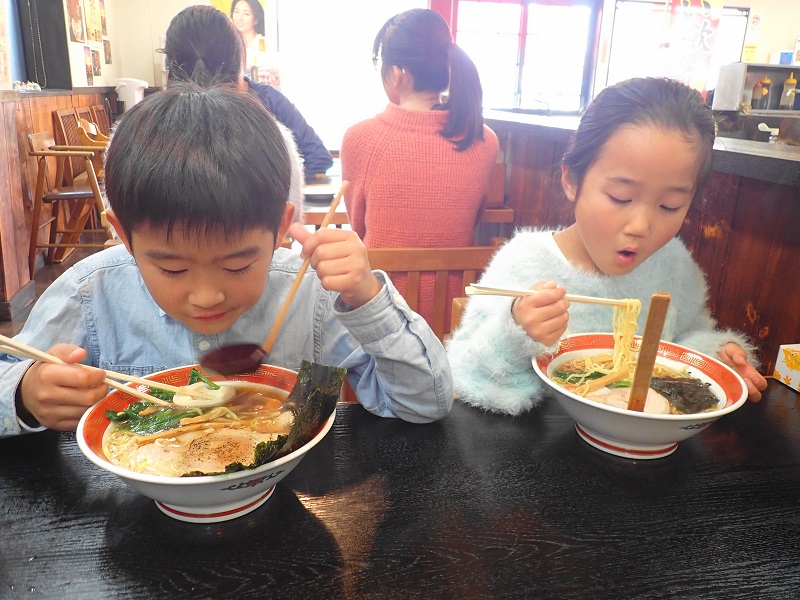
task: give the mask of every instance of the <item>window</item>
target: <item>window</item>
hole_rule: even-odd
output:
[[[590,101],[602,0],[500,0],[494,1],[458,0],[454,30],[457,42],[475,62],[481,77],[484,93],[484,107],[507,108],[548,113],[577,113]]]
[[[659,0],[453,0],[455,4],[452,27],[457,43],[473,58],[484,86],[484,107],[546,113],[579,113],[603,87],[634,76],[670,76],[701,90],[714,89],[720,66],[740,60],[749,14],[748,8],[721,7],[719,3],[702,2],[700,8],[685,8],[686,2]]]
[[[385,0],[366,2],[362,0],[303,0],[277,0],[281,81],[281,91],[296,105],[308,122],[320,136],[328,149],[339,150],[344,131],[352,124],[380,113],[388,103],[379,72],[375,70],[372,61],[373,41],[381,26],[391,17],[412,8],[427,8],[427,0]]]
[[[607,73],[604,85],[610,85],[630,77],[648,75],[673,77],[702,90],[714,88],[720,66],[740,61],[748,20],[749,9],[724,7],[714,13],[695,8],[693,13],[679,7],[680,14],[671,10],[663,0],[618,0],[615,7]]]

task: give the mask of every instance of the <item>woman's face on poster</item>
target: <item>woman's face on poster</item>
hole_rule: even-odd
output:
[[[239,0],[235,5],[232,15],[232,19],[235,26],[240,33],[246,33],[254,31],[257,23],[249,3],[243,0]]]

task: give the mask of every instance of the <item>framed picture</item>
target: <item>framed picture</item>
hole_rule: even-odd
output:
[[[82,43],[86,41],[84,30],[83,0],[67,0],[67,5],[69,37],[71,42]]]

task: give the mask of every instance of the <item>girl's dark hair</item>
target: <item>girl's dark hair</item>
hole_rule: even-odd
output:
[[[125,112],[117,125],[108,149],[105,167],[105,182],[108,201],[129,239],[138,225],[165,227],[168,237],[177,225],[187,237],[217,234],[232,236],[253,228],[263,228],[277,234],[286,205],[290,181],[290,163],[283,138],[271,114],[253,97],[230,86],[202,87],[192,83],[179,82],[165,90],[152,94]]]
[[[249,5],[256,20],[255,28],[256,34],[265,35],[265,22],[264,24],[265,16],[264,9],[258,0],[233,0],[231,4],[230,16],[232,17],[236,6],[240,1],[244,1]]]
[[[589,105],[562,159],[562,163],[569,168],[569,174],[579,189],[587,172],[597,159],[603,146],[616,131],[625,126],[651,125],[682,132],[696,144],[700,166],[694,192],[694,200],[700,196],[712,170],[713,148],[715,133],[715,123],[711,110],[705,105],[699,92],[677,81],[664,78],[633,78],[604,89]]]
[[[462,151],[470,147],[476,140],[483,140],[482,88],[477,70],[473,62],[462,49],[452,42],[451,33],[443,17],[436,12],[428,9],[412,9],[389,19],[378,32],[373,45],[373,60],[381,59],[383,77],[393,65],[405,69],[413,76],[415,91],[443,92],[449,88],[448,99],[444,106],[449,111],[448,120],[440,133],[443,137],[452,140],[457,150]]]
[[[244,52],[244,46],[241,36],[227,15],[210,5],[195,5],[183,9],[172,20],[167,30],[164,51],[166,55],[168,72],[168,84],[174,81],[193,81],[202,85],[221,82],[234,83],[238,81],[242,71]]]

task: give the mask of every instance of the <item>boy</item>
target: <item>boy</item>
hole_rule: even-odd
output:
[[[204,354],[221,346],[249,342],[263,342],[291,286],[304,256],[311,256],[312,268],[305,276],[267,361],[296,370],[303,359],[347,368],[349,380],[363,405],[374,414],[425,423],[446,416],[452,403],[452,381],[444,349],[422,318],[408,308],[384,273],[370,271],[366,250],[355,233],[332,228],[311,233],[292,221],[293,206],[286,202],[291,172],[286,147],[273,118],[257,101],[230,88],[203,89],[187,83],[150,96],[127,112],[115,130],[105,164],[108,217],[124,244],[102,251],[76,264],[49,287],[32,311],[17,339],[50,352],[69,363],[82,362],[105,369],[140,376],[167,368],[197,363]],[[46,428],[74,430],[83,412],[107,393],[102,372],[0,356],[0,437]],[[279,247],[288,230],[303,246],[302,257]],[[268,157],[256,163],[252,157]]]

